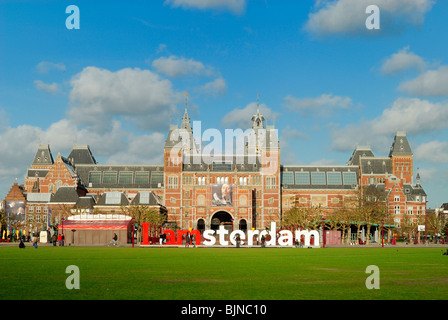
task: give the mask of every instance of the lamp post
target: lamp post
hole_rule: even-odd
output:
[[[132,247],[134,247],[134,240],[135,224],[135,218],[133,218],[131,219],[132,227],[132,236],[131,234],[132,242]]]
[[[382,249],[384,246],[384,240],[383,229],[384,221],[382,218],[381,223],[381,235]]]
[[[323,248],[325,248],[325,229],[324,231],[325,220],[326,219],[322,218],[322,240]]]

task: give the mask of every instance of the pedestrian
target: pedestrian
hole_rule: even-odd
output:
[[[58,234],[57,239],[58,243],[59,241],[59,246],[63,245],[62,244],[62,235],[60,234]]]
[[[186,240],[185,247],[189,247],[190,241],[190,237],[189,233],[187,233],[186,238]]]
[[[20,239],[19,248],[25,248],[25,245],[22,238]]]
[[[163,243],[163,234],[160,234],[159,239],[159,244],[162,245]]]
[[[57,238],[56,233],[54,233],[52,237],[52,240],[53,246],[56,246]]]
[[[38,247],[38,237],[36,237],[38,236],[34,237],[33,242],[33,246],[36,250]]]
[[[261,247],[264,248],[265,248],[265,238],[264,233],[261,238]]]

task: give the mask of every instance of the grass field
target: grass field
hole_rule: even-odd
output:
[[[24,250],[17,247],[0,247],[0,299],[30,299],[37,300],[57,299],[72,300],[101,299],[137,300],[144,299],[241,300],[342,299],[355,300],[396,299],[401,300],[427,299],[444,300],[448,298],[448,256],[442,256],[442,248],[337,248],[315,249],[277,248],[256,249],[212,248],[97,248],[73,247],[40,247],[36,249],[29,245]],[[65,272],[68,265],[76,265],[80,271],[80,290],[67,290],[65,283],[68,276]],[[365,272],[368,265],[377,265],[380,271],[380,289],[367,290],[365,283],[369,274]]]

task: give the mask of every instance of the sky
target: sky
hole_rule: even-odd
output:
[[[448,201],[448,49],[446,17],[448,10],[448,1],[418,0],[165,0],[139,1],[0,1],[0,198],[4,198],[15,181],[22,184],[39,144],[49,144],[54,157],[68,156],[74,144],[89,145],[99,164],[162,164],[163,148],[170,124],[179,124],[185,108],[185,93],[188,93],[188,111],[192,121],[201,121],[202,130],[213,128],[220,130],[251,127],[251,116],[256,112],[257,98],[268,125],[275,125],[279,132],[282,165],[345,165],[356,146],[370,146],[377,157],[387,156],[396,131],[406,131],[414,156],[414,177],[418,171],[428,198],[428,208],[438,207]],[[377,5],[378,12],[366,11],[368,5]],[[369,23],[378,23],[379,29],[366,28]],[[77,12],[70,9],[75,4]]]

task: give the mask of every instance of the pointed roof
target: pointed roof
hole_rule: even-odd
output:
[[[50,148],[49,144],[40,144],[34,158],[33,163],[32,161],[32,166],[40,166],[53,165],[54,161]]]
[[[74,146],[68,158],[72,165],[87,164],[91,165],[92,164],[97,164],[97,163],[88,145],[74,145]]]
[[[412,151],[406,136],[406,132],[404,131],[397,131],[392,145],[390,150],[389,157],[394,156],[412,156]]]
[[[351,157],[347,163],[347,165],[359,165],[360,159],[360,157],[375,157],[373,152],[372,151],[370,146],[356,146],[354,151],[353,152]]]
[[[260,128],[264,128],[264,120],[265,120],[264,116],[260,113],[259,104],[259,95],[258,93],[257,102],[257,113],[252,116],[252,127],[253,129]]]
[[[192,132],[191,124],[190,123],[190,119],[187,111],[188,99],[188,95],[186,92],[185,105],[185,111],[183,116],[182,121],[180,128],[180,129],[184,129],[188,131],[188,132]]]

